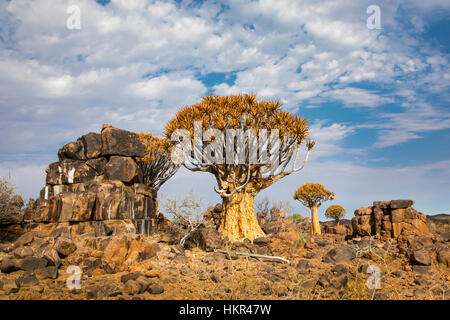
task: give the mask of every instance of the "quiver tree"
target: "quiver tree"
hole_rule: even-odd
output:
[[[215,190],[222,198],[223,212],[219,231],[232,242],[246,238],[252,241],[264,234],[257,221],[254,210],[254,197],[263,189],[268,187],[280,179],[303,168],[314,145],[308,138],[308,120],[281,110],[281,103],[274,101],[260,101],[253,95],[218,96],[210,95],[193,105],[182,108],[166,126],[164,136],[176,145],[174,154],[180,163],[191,171],[209,172],[215,176],[217,183]],[[304,161],[300,166],[295,166],[302,145],[306,149]]]
[[[335,195],[332,191],[325,189],[323,185],[318,183],[306,183],[299,187],[296,191],[294,195],[294,199],[299,201],[306,207],[310,208],[311,212],[311,229],[313,234],[321,234],[321,231],[318,216],[318,209],[322,203],[329,200],[333,200]]]
[[[346,211],[342,206],[338,205],[331,205],[326,209],[325,214],[326,217],[335,220],[337,226],[339,225],[340,221],[345,215]]]
[[[145,157],[139,158],[136,159],[139,166],[143,174],[143,180],[144,184],[158,191],[162,184],[163,184],[179,170],[179,165],[171,161],[171,152],[172,146],[170,142],[163,138],[156,137],[149,133],[139,133],[138,135],[141,142],[145,145],[146,151]]]

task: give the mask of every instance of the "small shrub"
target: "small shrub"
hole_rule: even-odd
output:
[[[287,214],[291,213],[294,207],[289,201],[285,200],[279,200],[277,201],[273,201],[272,209],[273,208],[275,208],[286,213]]]
[[[10,178],[10,177],[7,178],[1,178],[0,181],[0,214],[2,215],[8,213],[9,213],[12,204],[14,204],[10,202],[21,202],[19,201],[11,201],[13,200],[17,200],[12,198],[17,198],[15,194],[14,195],[15,186],[11,183]],[[23,201],[21,205],[22,207],[23,205]]]
[[[202,198],[196,196],[192,190],[179,202],[175,197],[168,197],[163,207],[165,211],[173,217],[173,222],[181,227],[187,231],[180,241],[180,245],[184,246],[185,242],[194,231],[201,225],[202,221],[202,213],[200,209],[201,208]]]
[[[304,218],[301,214],[295,213],[291,215],[288,218],[295,223],[299,223],[304,221],[305,217]]]

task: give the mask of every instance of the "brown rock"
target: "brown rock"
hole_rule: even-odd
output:
[[[105,170],[106,176],[111,180],[117,180],[122,181],[128,183],[136,180],[140,181],[142,174],[139,167],[133,159],[129,157],[117,156],[112,156],[109,161],[106,165]]]
[[[19,291],[19,287],[14,279],[5,279],[1,281],[1,287],[7,296],[8,295],[12,293],[16,293]]]
[[[323,260],[324,262],[338,264],[336,263],[348,262],[355,258],[356,257],[354,253],[351,249],[346,246],[342,246],[340,247],[334,248],[329,251],[328,251]]]
[[[103,261],[107,267],[109,267],[108,271],[118,272],[125,268],[124,263],[126,259],[129,245],[127,239],[124,237],[118,237],[116,236],[109,242],[105,249],[103,257]]]
[[[90,159],[86,161],[86,165],[95,170],[96,174],[100,176],[101,175],[105,174],[105,169],[107,162],[106,158],[100,157],[102,158]]]
[[[347,275],[343,274],[339,274],[337,275],[332,277],[330,283],[332,287],[336,289],[340,289],[346,286],[348,282],[348,278]]]
[[[309,269],[309,262],[306,260],[299,260],[296,266],[297,270],[301,273],[307,273]]]
[[[162,294],[164,292],[164,288],[160,285],[156,284],[151,284],[148,288],[148,292],[151,294]]]
[[[59,161],[62,161],[66,159],[83,160],[85,159],[85,157],[83,145],[81,141],[79,140],[78,140],[74,142],[71,142],[65,145],[58,151],[58,155]]]
[[[108,125],[104,125],[101,132],[102,152],[103,155],[114,155],[130,157],[145,157],[145,147],[139,139],[138,134],[124,130],[118,129],[112,126]]]
[[[418,265],[413,265],[412,267],[412,271],[416,273],[422,274],[426,274],[430,272],[431,271],[431,267],[430,266]]]
[[[393,209],[405,209],[412,206],[414,203],[414,201],[412,200],[391,200],[390,203],[390,208]]]
[[[371,215],[372,213],[372,209],[368,207],[362,207],[360,208],[356,210],[355,209],[354,215],[357,216]]]
[[[159,245],[156,243],[150,243],[146,241],[143,241],[145,242],[141,245],[141,249],[139,252],[139,257],[141,261],[146,260],[153,257],[157,255],[157,253],[160,249]]]
[[[14,243],[13,247],[16,248],[28,245],[29,244],[34,240],[34,233],[32,232],[27,232],[19,237]]]
[[[133,185],[134,189],[134,193],[137,195],[142,195],[151,198],[156,198],[157,196],[156,191],[142,183],[137,183]]]
[[[79,164],[76,168],[75,173],[74,171],[72,183],[76,184],[81,183],[87,183],[94,180],[98,173],[93,167],[89,166],[87,162],[86,162]]]
[[[428,228],[427,224],[421,220],[417,219],[414,219],[411,224],[414,228],[414,232],[417,234],[422,235],[429,237],[433,236],[432,235]]]
[[[34,252],[33,251],[31,248],[27,247],[28,248],[23,247],[19,247],[13,251],[13,255],[17,258],[22,258],[20,259],[30,256],[32,256]]]
[[[95,205],[96,199],[96,194],[91,191],[86,191],[84,192],[76,193],[75,199],[72,203],[72,214],[68,221],[88,221],[92,220],[92,213]]]
[[[42,257],[48,261],[48,265],[58,267],[61,265],[61,260],[58,253],[54,248],[50,247],[46,247],[44,249],[43,248]]]
[[[73,193],[66,193],[56,196],[52,197],[49,201],[55,201],[54,208],[51,212],[53,212],[52,217],[47,221],[54,222],[52,221],[66,222],[70,221],[74,212],[74,205],[77,199],[77,194]]]
[[[140,194],[138,194],[134,196],[134,209],[132,219],[140,219],[155,218],[157,213],[155,200],[151,198]]]
[[[396,209],[391,211],[391,221],[394,223],[399,223],[403,221],[404,219],[404,217],[405,209]]]
[[[277,237],[285,241],[293,242],[301,240],[301,238],[299,234],[294,229],[290,228],[287,229],[287,230],[278,234]]]
[[[4,258],[1,263],[1,267],[0,268],[2,273],[9,273],[14,272],[20,270],[20,264],[19,260],[7,258]]]
[[[390,203],[390,201],[374,201],[373,204],[374,207],[377,207],[381,209],[387,209],[389,207]]]
[[[99,184],[90,189],[90,192],[94,192],[96,195],[96,202],[93,219],[98,220],[125,219],[129,219],[132,212],[132,207],[133,195],[128,192],[122,181],[108,181]]]
[[[76,251],[77,247],[75,243],[71,240],[64,237],[59,237],[55,245],[56,250],[61,256],[65,257],[70,255],[71,254]]]
[[[193,234],[189,240],[189,243],[197,243],[201,249],[207,251],[207,252],[212,251],[217,248],[220,248],[221,244],[221,238],[219,232],[214,228],[198,228]]]
[[[431,265],[431,258],[429,254],[426,249],[425,251],[423,248],[414,252],[413,251],[412,259],[414,264],[423,265],[427,266]]]
[[[125,284],[127,282],[130,280],[136,280],[140,277],[144,276],[144,274],[140,272],[136,271],[132,272],[130,272],[125,274],[121,276],[121,282]]]
[[[450,267],[450,248],[444,248],[439,251],[437,256],[438,262],[448,267]]]
[[[402,224],[400,223],[394,223],[393,221],[392,226],[392,233],[393,237],[397,238],[398,237],[399,237],[402,231]]]
[[[124,288],[124,292],[130,295],[140,294],[141,288],[137,281],[133,280],[128,280],[125,284]]]
[[[145,292],[152,283],[151,280],[147,279],[145,276],[141,276],[136,279],[136,282],[139,286],[139,292],[140,294]]]
[[[46,179],[46,184],[51,185],[56,185],[69,184],[76,183],[75,178],[75,172],[78,167],[84,162],[79,160],[64,159],[63,161],[59,162],[52,163],[48,166],[46,170],[47,174]]]
[[[84,146],[85,158],[90,159],[100,157],[102,152],[102,148],[101,135],[97,133],[91,132],[81,137],[81,140]]]
[[[409,207],[405,209],[404,216],[405,219],[414,219],[418,218],[418,213],[414,208],[410,207]]]
[[[19,268],[25,271],[33,271],[44,268],[47,266],[47,260],[43,258],[31,257],[26,257],[22,262]]]
[[[392,229],[392,223],[389,221],[387,221],[383,220],[382,223],[382,229],[386,231],[391,231]]]
[[[40,269],[36,270],[35,273],[36,277],[39,279],[57,279],[58,275],[58,268],[55,266],[47,266],[47,267]]]

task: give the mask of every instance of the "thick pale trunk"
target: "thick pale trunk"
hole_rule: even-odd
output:
[[[340,220],[336,220],[336,226],[339,226],[340,224]]]
[[[232,242],[244,240],[246,238],[252,241],[257,238],[265,235],[258,222],[254,210],[254,194],[243,191],[244,192],[237,192],[230,197],[222,197],[223,215],[219,229],[219,231],[224,239],[226,236]]]
[[[312,234],[321,234],[321,230],[318,217],[318,208],[315,206],[314,206],[310,208],[311,212],[311,222]]]

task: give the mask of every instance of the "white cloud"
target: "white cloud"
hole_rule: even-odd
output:
[[[379,95],[373,93],[367,90],[356,88],[347,87],[343,89],[337,89],[329,91],[321,96],[341,101],[347,107],[376,107],[386,103],[393,102],[393,99],[383,97]]]

